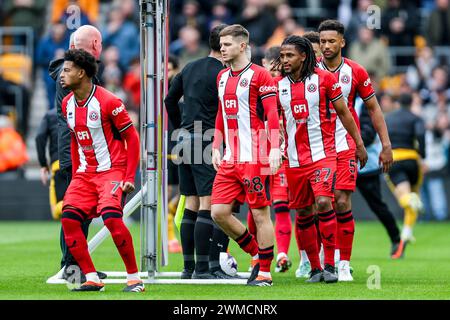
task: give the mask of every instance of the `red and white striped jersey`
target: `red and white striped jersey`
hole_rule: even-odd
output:
[[[92,90],[89,96],[85,101],[77,102],[72,92],[63,99],[62,104],[62,111],[70,129],[76,138],[80,163],[77,172],[99,172],[106,171],[113,167],[127,167],[127,153],[125,143],[120,137],[120,133],[132,126],[132,122],[121,100],[100,86],[93,85]]]
[[[354,61],[343,57],[341,63],[337,69],[332,72],[340,84],[343,95],[347,105],[359,129],[360,127],[359,119],[354,107],[355,101],[358,94],[364,102],[375,95],[368,73],[363,67]],[[336,151],[339,152],[351,149],[354,150],[357,148],[353,139],[344,127],[340,119],[336,118],[336,125],[335,139],[336,143]],[[318,60],[318,64],[321,69],[330,71],[324,66],[323,57]]]
[[[220,72],[217,79],[218,84],[219,112],[218,116],[222,116],[223,122],[223,131],[226,147],[223,159],[227,161],[248,162],[257,162],[267,158],[269,149],[267,133],[265,129],[264,119],[264,115],[267,114],[268,108],[273,108],[275,118],[276,116],[276,86],[269,72],[262,67],[251,63],[249,63],[243,70],[238,73],[232,72],[230,68],[225,69]]]
[[[310,164],[329,157],[336,157],[334,134],[335,122],[336,117],[332,115],[334,108],[330,107],[331,102],[338,100],[342,95],[341,89],[334,76],[329,72],[316,68],[314,74],[304,81],[294,81],[289,75],[285,77],[278,82],[278,101],[284,114],[284,122],[286,149],[290,168],[298,167]]]

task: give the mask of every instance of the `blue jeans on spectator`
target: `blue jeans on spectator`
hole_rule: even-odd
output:
[[[431,220],[434,215],[435,220],[442,221],[447,218],[448,212],[447,198],[445,190],[444,179],[441,177],[424,177],[423,184],[421,190],[421,197],[424,204],[425,210],[425,220]]]

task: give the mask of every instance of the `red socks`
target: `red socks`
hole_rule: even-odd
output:
[[[258,254],[258,245],[254,237],[250,234],[248,230],[246,229],[244,233],[245,234],[243,234],[234,240],[238,243],[238,244],[245,252],[250,254],[252,257]]]
[[[83,219],[75,210],[65,209],[61,220],[65,239],[68,248],[80,267],[82,272],[85,274],[93,272],[96,272],[94,265],[88,251],[88,247],[86,239],[81,227]]]
[[[272,247],[264,248],[265,249],[260,248],[259,247],[258,252],[260,267],[260,271],[263,272],[270,272],[271,263],[275,254],[273,252],[274,246],[270,246]]]
[[[315,215],[311,214],[306,216],[301,216],[297,215],[296,220],[296,236],[300,251],[301,250],[305,250],[308,256],[312,269],[322,269],[320,264],[319,253],[317,245],[317,234],[316,227],[314,221],[314,216]]]
[[[292,226],[288,204],[287,202],[278,202],[273,205],[275,213],[275,233],[278,252],[283,252],[288,254],[290,243],[291,238]]]
[[[340,260],[350,261],[351,254],[354,235],[355,229],[354,219],[353,218],[352,211],[349,211],[341,213],[337,213],[337,246],[340,251]]]
[[[104,219],[104,223],[110,232],[114,242],[126,267],[127,274],[132,274],[138,272],[138,268],[136,262],[132,238],[130,233],[128,229],[123,222],[122,215],[121,211],[113,212],[111,210],[106,213],[102,213],[102,218]],[[120,219],[117,215],[116,214],[120,215]]]
[[[336,243],[337,233],[337,229],[336,216],[334,210],[331,210],[327,212],[318,213],[319,223],[319,228],[324,250],[324,264],[328,264],[334,267],[334,259]]]

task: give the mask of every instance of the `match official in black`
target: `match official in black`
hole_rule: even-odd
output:
[[[212,187],[216,173],[211,162],[211,142],[214,134],[215,122],[218,106],[217,75],[224,67],[221,59],[219,34],[227,25],[219,25],[212,29],[209,38],[210,52],[209,56],[194,61],[186,65],[183,69],[172,81],[165,103],[169,118],[174,128],[179,132],[177,145],[180,162],[178,169],[180,194],[186,196],[185,208],[180,230],[181,243],[183,251],[184,267],[181,277],[183,279],[201,279],[232,278],[221,270],[219,260],[221,248],[227,246],[228,238],[219,227],[215,225],[211,217],[211,199]],[[179,109],[178,102],[184,97],[183,107]],[[175,140],[177,137],[168,137]]]

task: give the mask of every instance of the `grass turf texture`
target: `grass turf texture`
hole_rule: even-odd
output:
[[[418,242],[407,247],[405,259],[396,261],[389,259],[390,244],[384,229],[376,222],[358,222],[352,261],[355,281],[350,283],[324,284],[306,284],[303,279],[295,279],[295,273],[299,260],[294,237],[291,241],[290,254],[294,266],[286,273],[273,273],[274,287],[249,287],[238,285],[147,285],[145,294],[122,293],[123,284],[107,284],[105,292],[81,293],[70,292],[65,285],[46,285],[45,280],[57,272],[60,257],[59,244],[59,222],[1,222],[0,227],[0,299],[90,299],[109,300],[120,299],[179,299],[184,300],[207,299],[250,299],[267,300],[276,299],[287,300],[312,299],[450,299],[450,278],[448,274],[450,262],[450,248],[448,240],[449,224],[418,224],[415,233]],[[123,271],[124,267],[111,239],[110,237],[93,253],[93,260],[98,270]],[[249,257],[238,248],[234,242],[230,242],[231,253],[238,259],[239,271],[248,271]],[[381,289],[368,289],[367,282],[373,274],[367,272],[369,266],[378,266],[381,273]],[[170,254],[170,265],[161,271],[182,271],[182,254]],[[136,222],[131,228],[134,238],[135,248],[139,249],[139,226]],[[99,230],[99,226],[91,226],[90,236]]]

